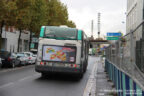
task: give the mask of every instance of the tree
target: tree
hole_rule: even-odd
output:
[[[67,6],[66,6],[58,0],[48,0],[47,6],[49,6],[49,11],[48,9],[49,15],[47,15],[51,18],[49,19],[48,20],[48,25],[52,26],[67,25],[68,23],[68,15]]]
[[[58,0],[0,0],[0,20],[0,30],[1,28],[0,35],[0,41],[1,43],[1,39],[2,29],[4,25],[9,26],[13,26],[19,30],[20,31],[18,41],[18,50],[16,51],[19,51],[20,39],[22,31],[23,30],[28,30],[30,31],[30,35],[33,32],[37,34],[39,34],[41,25],[42,26],[46,26],[44,25],[53,26],[66,25],[70,27],[76,27],[75,23],[72,21],[68,20],[68,15],[67,6],[62,3]],[[31,41],[31,35],[30,36],[30,43]]]
[[[17,11],[16,22],[15,27],[19,29],[20,33],[19,34],[18,43],[18,47],[17,51],[19,52],[20,39],[22,31],[23,30],[27,30],[29,25],[31,21],[31,13],[30,8],[32,7],[30,7],[32,3],[32,0],[16,0],[16,4],[17,8],[16,13]]]
[[[1,5],[0,10],[0,15],[1,13],[0,18],[0,30],[1,28],[0,35],[0,47],[1,49],[1,44],[2,38],[1,40],[2,36],[2,32],[3,30],[2,29],[4,26],[5,25],[11,26],[14,25],[15,19],[14,19],[16,15],[16,7],[15,2],[12,1],[0,0],[0,7]]]
[[[33,0],[32,3],[31,7],[30,8],[31,16],[31,20],[29,24],[28,28],[30,32],[30,40],[29,49],[30,47],[32,35],[32,31],[33,32],[37,34],[39,34],[40,28],[42,26],[47,24],[47,20],[48,16],[47,15],[48,11],[47,13],[48,8],[47,7],[49,6],[46,6],[46,1],[44,0]]]
[[[68,21],[67,22],[67,26],[69,27],[76,28],[76,26],[74,22],[70,20]]]
[[[0,10],[0,50],[1,48],[2,36],[2,29],[4,25],[4,14],[3,14],[5,10],[5,4],[4,0],[0,0],[0,7],[1,5]]]

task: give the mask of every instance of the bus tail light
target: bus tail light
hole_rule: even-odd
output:
[[[71,64],[71,67],[73,67],[73,64]]]
[[[70,67],[75,68],[79,68],[81,66],[77,64],[70,64]]]
[[[40,65],[43,65],[45,63],[41,62],[40,61]]]
[[[77,66],[75,63],[74,65],[75,69]]]

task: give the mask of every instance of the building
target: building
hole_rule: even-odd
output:
[[[11,52],[17,52],[18,46],[18,40],[20,32],[20,31],[16,29],[13,27],[9,27],[5,26],[4,28],[3,26],[2,39],[2,46],[1,50],[3,50]],[[30,32],[28,31],[22,31],[20,39],[19,52],[29,51],[29,46],[30,36]]]
[[[32,35],[31,43],[30,50],[31,51],[34,53],[34,52],[37,53],[38,45],[38,38],[34,35]]]
[[[124,52],[127,58],[128,57],[134,56],[133,58],[135,62],[136,59],[135,56],[137,54],[137,52],[135,52],[135,48],[139,47],[140,46],[141,46],[142,41],[143,43],[142,39],[144,39],[143,34],[144,36],[143,32],[143,28],[144,24],[143,26],[144,12],[144,1],[142,0],[127,0],[127,16],[126,20],[127,18],[126,30],[127,36],[125,37],[126,41],[125,52]],[[133,32],[132,36],[129,34],[127,34],[131,32]],[[133,49],[133,53],[132,51]]]
[[[142,0],[127,0],[127,21],[126,32],[128,33],[135,30],[137,32],[134,32],[134,34],[136,38],[136,40],[140,40],[140,38],[142,38],[143,25],[142,25],[137,29],[138,26],[143,22],[144,16],[144,1]]]
[[[136,64],[143,73],[144,71],[144,52],[143,54],[144,48],[144,21],[143,23],[144,19],[144,0],[127,0],[127,36],[125,36],[126,43],[124,49],[123,48],[124,52],[124,56],[126,56],[123,58],[128,58],[130,59],[126,61],[133,61],[133,64]],[[131,34],[128,34],[129,33]]]

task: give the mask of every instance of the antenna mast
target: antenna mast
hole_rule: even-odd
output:
[[[91,37],[93,40],[93,29],[94,21],[92,19],[91,24]]]
[[[100,38],[100,33],[101,21],[100,22],[101,17],[101,13],[98,13],[98,38]]]

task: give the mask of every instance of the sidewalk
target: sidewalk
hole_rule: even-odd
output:
[[[99,65],[97,65],[98,67],[96,77],[96,96],[118,96],[113,93],[115,92],[111,92],[116,89],[111,87],[114,85],[112,84],[114,83],[110,82],[105,71],[104,73],[105,70],[104,69],[104,62],[103,61],[99,61],[97,64]]]

